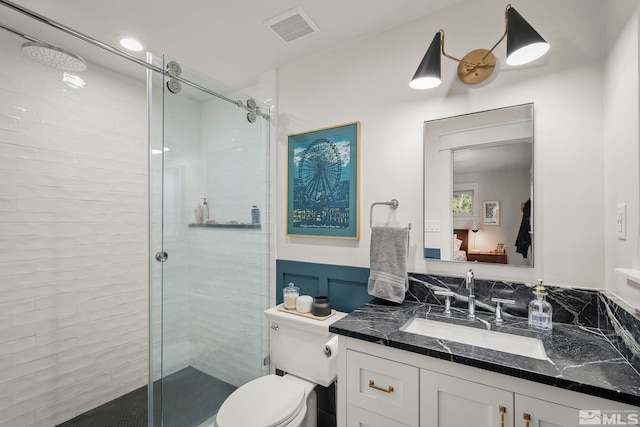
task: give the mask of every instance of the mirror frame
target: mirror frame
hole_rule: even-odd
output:
[[[530,140],[531,145],[530,188],[529,195],[530,199],[529,234],[531,242],[527,257],[531,261],[527,264],[494,264],[515,267],[534,268],[533,206],[534,198],[534,131],[533,102],[425,121],[423,127],[423,197],[423,223],[424,229],[423,238],[424,258],[431,261],[462,262],[453,260],[453,242],[454,219],[451,202],[454,190],[453,163],[454,151],[505,145],[515,142]],[[481,215],[475,215],[475,220],[482,226]],[[511,246],[515,246],[515,241],[506,243]],[[474,207],[480,214],[481,206]],[[432,180],[439,184],[431,185]],[[445,233],[441,230],[452,230]],[[448,256],[452,259],[442,259]],[[435,143],[439,145],[428,146]],[[437,154],[437,159],[432,158]],[[468,220],[473,221],[470,216]]]

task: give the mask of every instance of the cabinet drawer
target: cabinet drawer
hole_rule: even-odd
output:
[[[513,392],[422,369],[420,373],[422,422],[421,427],[458,427],[463,426],[486,427],[514,427]],[[516,426],[524,427],[523,423]]]
[[[406,425],[382,416],[378,414],[368,411],[353,405],[347,405],[347,427],[407,427]]]
[[[347,402],[386,417],[400,422],[410,426],[418,426],[419,420],[419,368],[354,351],[347,350]]]

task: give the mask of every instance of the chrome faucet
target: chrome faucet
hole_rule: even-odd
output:
[[[469,289],[468,304],[468,318],[473,320],[476,316],[475,315],[475,307],[476,303],[475,301],[474,276],[473,272],[470,268],[466,275],[466,288]]]

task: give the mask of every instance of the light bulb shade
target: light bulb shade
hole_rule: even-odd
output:
[[[508,7],[507,12],[507,54],[506,63],[510,65],[522,65],[533,61],[541,57],[548,51],[550,46],[540,35],[513,7]]]
[[[471,231],[475,233],[477,233],[479,230],[479,226],[477,221],[474,221],[472,225]]]
[[[429,89],[438,86],[441,82],[441,56],[440,52],[441,46],[441,40],[442,36],[441,32],[437,32],[432,41],[415,74],[410,83],[410,87],[417,89]]]

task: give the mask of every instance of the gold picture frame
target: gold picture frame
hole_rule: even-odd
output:
[[[288,134],[287,221],[287,236],[353,239],[358,240],[360,236],[359,205],[359,181],[360,121],[296,134]]]

